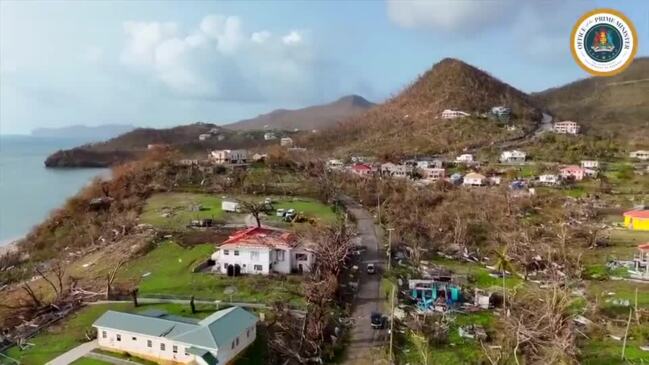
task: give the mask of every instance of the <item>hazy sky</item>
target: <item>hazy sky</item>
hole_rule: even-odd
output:
[[[246,2],[100,1],[19,1],[0,0],[0,134],[27,133],[34,128],[82,124],[126,123],[141,126],[167,126],[196,121],[223,123],[252,116],[278,108],[293,108],[330,101],[347,94],[357,93],[373,101],[380,101],[394,94],[443,57],[458,57],[527,92],[538,91],[588,76],[572,60],[569,49],[569,33],[577,18],[588,10],[599,7],[611,7],[620,10],[632,19],[639,33],[640,55],[649,55],[649,1],[470,1],[464,0],[323,2],[257,1]]]

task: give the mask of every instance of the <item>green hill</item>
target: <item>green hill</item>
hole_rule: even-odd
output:
[[[622,73],[613,77],[593,77],[577,81],[561,87],[551,89],[532,95],[533,99],[558,118],[574,120],[582,125],[584,134],[608,137],[612,137],[620,141],[629,142],[631,146],[642,147],[649,147],[649,58],[637,58],[629,68]]]

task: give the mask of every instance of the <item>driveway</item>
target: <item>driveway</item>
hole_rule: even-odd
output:
[[[348,197],[341,197],[349,214],[355,217],[362,245],[367,248],[362,260],[359,288],[353,304],[352,318],[354,322],[350,335],[350,341],[346,353],[344,364],[354,365],[371,364],[377,364],[377,361],[386,359],[380,347],[385,344],[387,339],[387,331],[371,329],[370,316],[373,311],[383,312],[384,297],[383,299],[380,292],[381,270],[376,274],[372,275],[366,274],[365,267],[367,263],[376,263],[379,269],[385,269],[385,256],[380,247],[380,241],[377,233],[378,229],[374,223],[374,218],[368,211]]]
[[[52,360],[47,363],[47,365],[67,365],[83,357],[87,354],[93,350],[98,347],[97,340],[95,340],[80,345],[59,356]]]

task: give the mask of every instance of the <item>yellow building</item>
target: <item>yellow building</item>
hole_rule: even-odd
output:
[[[624,226],[632,230],[643,231],[649,231],[649,210],[632,210],[624,213]]]

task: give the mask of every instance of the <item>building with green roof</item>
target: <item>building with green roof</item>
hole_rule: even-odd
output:
[[[95,321],[93,325],[97,330],[98,343],[100,347],[111,351],[126,352],[139,357],[155,361],[161,364],[197,364],[204,365],[227,364],[255,340],[257,317],[241,307],[233,307],[220,310],[201,320],[170,315],[161,311],[150,311],[137,314],[112,311],[108,311]]]

